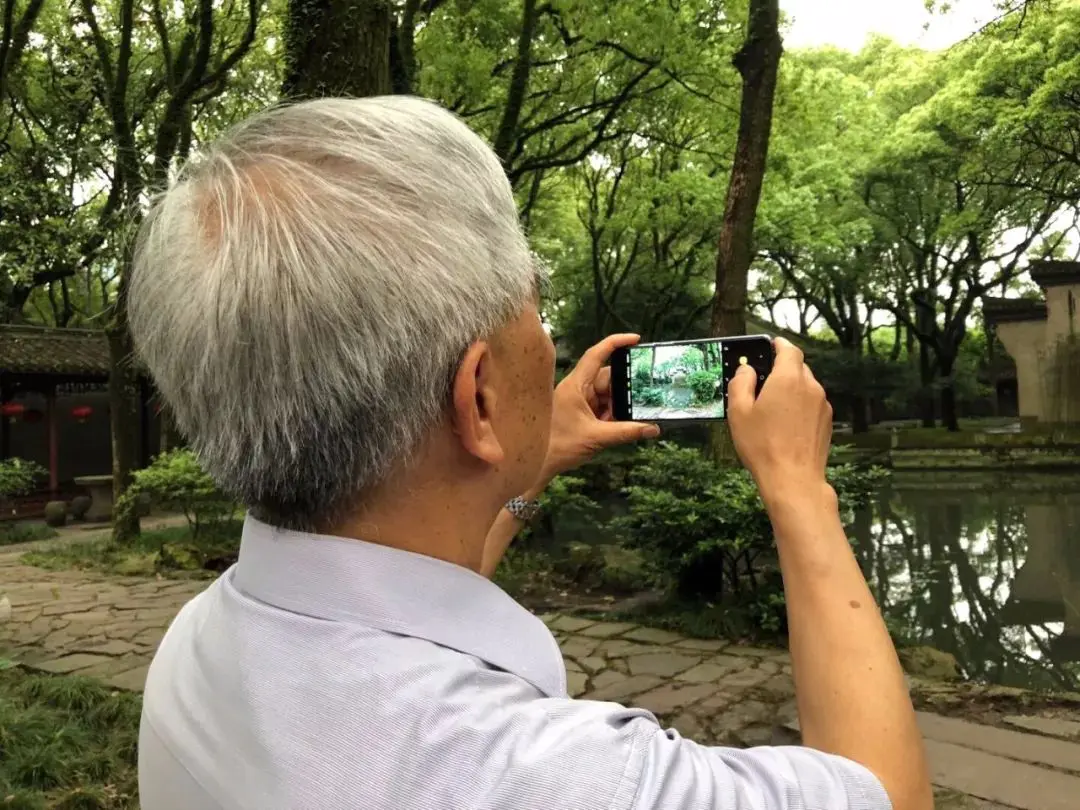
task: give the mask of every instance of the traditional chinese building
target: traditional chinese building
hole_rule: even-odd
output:
[[[16,457],[34,461],[49,470],[46,496],[63,497],[75,491],[74,477],[111,473],[111,435],[107,387],[109,363],[107,340],[101,331],[1,325],[0,330],[0,458]],[[141,384],[140,457],[145,464],[157,452],[160,431],[151,401],[151,385]]]
[[[1042,300],[1020,299],[985,299],[984,316],[993,326],[1000,342],[1015,362],[1019,415],[1023,421],[1050,423],[1080,423],[1080,296],[1080,262],[1041,261],[1032,263],[1029,276],[1045,292]]]

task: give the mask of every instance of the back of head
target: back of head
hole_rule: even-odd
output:
[[[403,465],[442,418],[454,369],[467,345],[511,319],[532,296],[536,272],[518,222],[511,189],[494,154],[463,122],[435,105],[409,96],[360,99],[327,99],[271,109],[242,123],[185,168],[174,185],[155,202],[141,229],[129,295],[129,320],[137,349],[179,425],[211,475],[266,521],[289,528],[314,529],[341,518],[360,496]]]

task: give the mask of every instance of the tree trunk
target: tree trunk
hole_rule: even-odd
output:
[[[282,87],[282,96],[289,99],[304,99],[340,96],[364,97],[391,93],[390,43],[393,26],[393,12],[389,0],[289,0],[284,29],[286,71]]]
[[[851,397],[852,421],[852,429],[853,433],[858,434],[867,433],[869,429],[868,402],[866,397],[861,394],[853,394]]]
[[[953,377],[955,362],[954,357],[939,361],[939,367],[943,380],[941,391],[941,418],[943,426],[950,432],[959,432],[955,385]]]
[[[753,232],[766,167],[779,65],[783,50],[779,29],[779,0],[750,0],[746,41],[733,60],[742,78],[742,90],[739,129],[718,247],[711,329],[712,336],[723,337],[745,334],[748,274],[753,257]],[[719,464],[733,464],[737,462],[728,427],[725,422],[710,430],[710,448],[713,459]]]
[[[745,334],[748,272],[753,258],[753,231],[766,168],[778,71],[783,49],[778,27],[779,15],[778,0],[750,0],[748,38],[733,60],[742,77],[742,95],[738,136],[728,189],[726,205],[719,241],[716,271],[716,287],[713,305],[712,335],[721,337]]]
[[[128,543],[139,534],[140,527],[134,499],[122,497],[132,482],[133,472],[138,466],[140,424],[139,391],[138,377],[132,361],[133,345],[127,326],[125,305],[122,317],[117,317],[106,331],[109,350],[110,372],[108,384],[112,446],[112,465],[114,500],[112,542],[118,545]]]
[[[539,14],[537,0],[525,0],[523,11],[522,24],[518,39],[517,52],[503,113],[493,144],[493,150],[506,167],[510,166],[517,137],[520,119],[528,87],[531,68],[531,50]]]
[[[920,342],[919,347],[920,388],[918,393],[920,418],[923,427],[932,428],[936,426],[935,408],[933,388],[934,374],[929,348],[924,344]]]
[[[919,342],[920,395],[920,414],[923,428],[935,428],[935,398],[933,388],[935,370],[929,338],[936,330],[936,311],[933,297],[926,290],[917,290],[912,296],[915,308],[915,321],[916,331],[915,336]]]

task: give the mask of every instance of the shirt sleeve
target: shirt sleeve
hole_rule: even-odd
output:
[[[637,791],[629,810],[891,810],[891,803],[880,781],[865,767],[844,758],[801,747],[762,747],[747,749],[709,748],[683,738],[674,730],[664,731],[643,717],[631,721],[635,745],[641,752]]]

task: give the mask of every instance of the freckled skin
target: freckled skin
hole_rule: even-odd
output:
[[[547,450],[552,408],[555,350],[550,337],[544,330],[535,305],[529,304],[515,321],[506,325],[492,341],[493,358],[498,374],[507,383],[500,390],[495,409],[496,432],[507,456],[499,471],[506,479],[515,481],[523,492],[536,479]]]
[[[861,607],[861,603],[855,600],[853,600],[849,603],[851,608],[856,609],[860,609]]]

